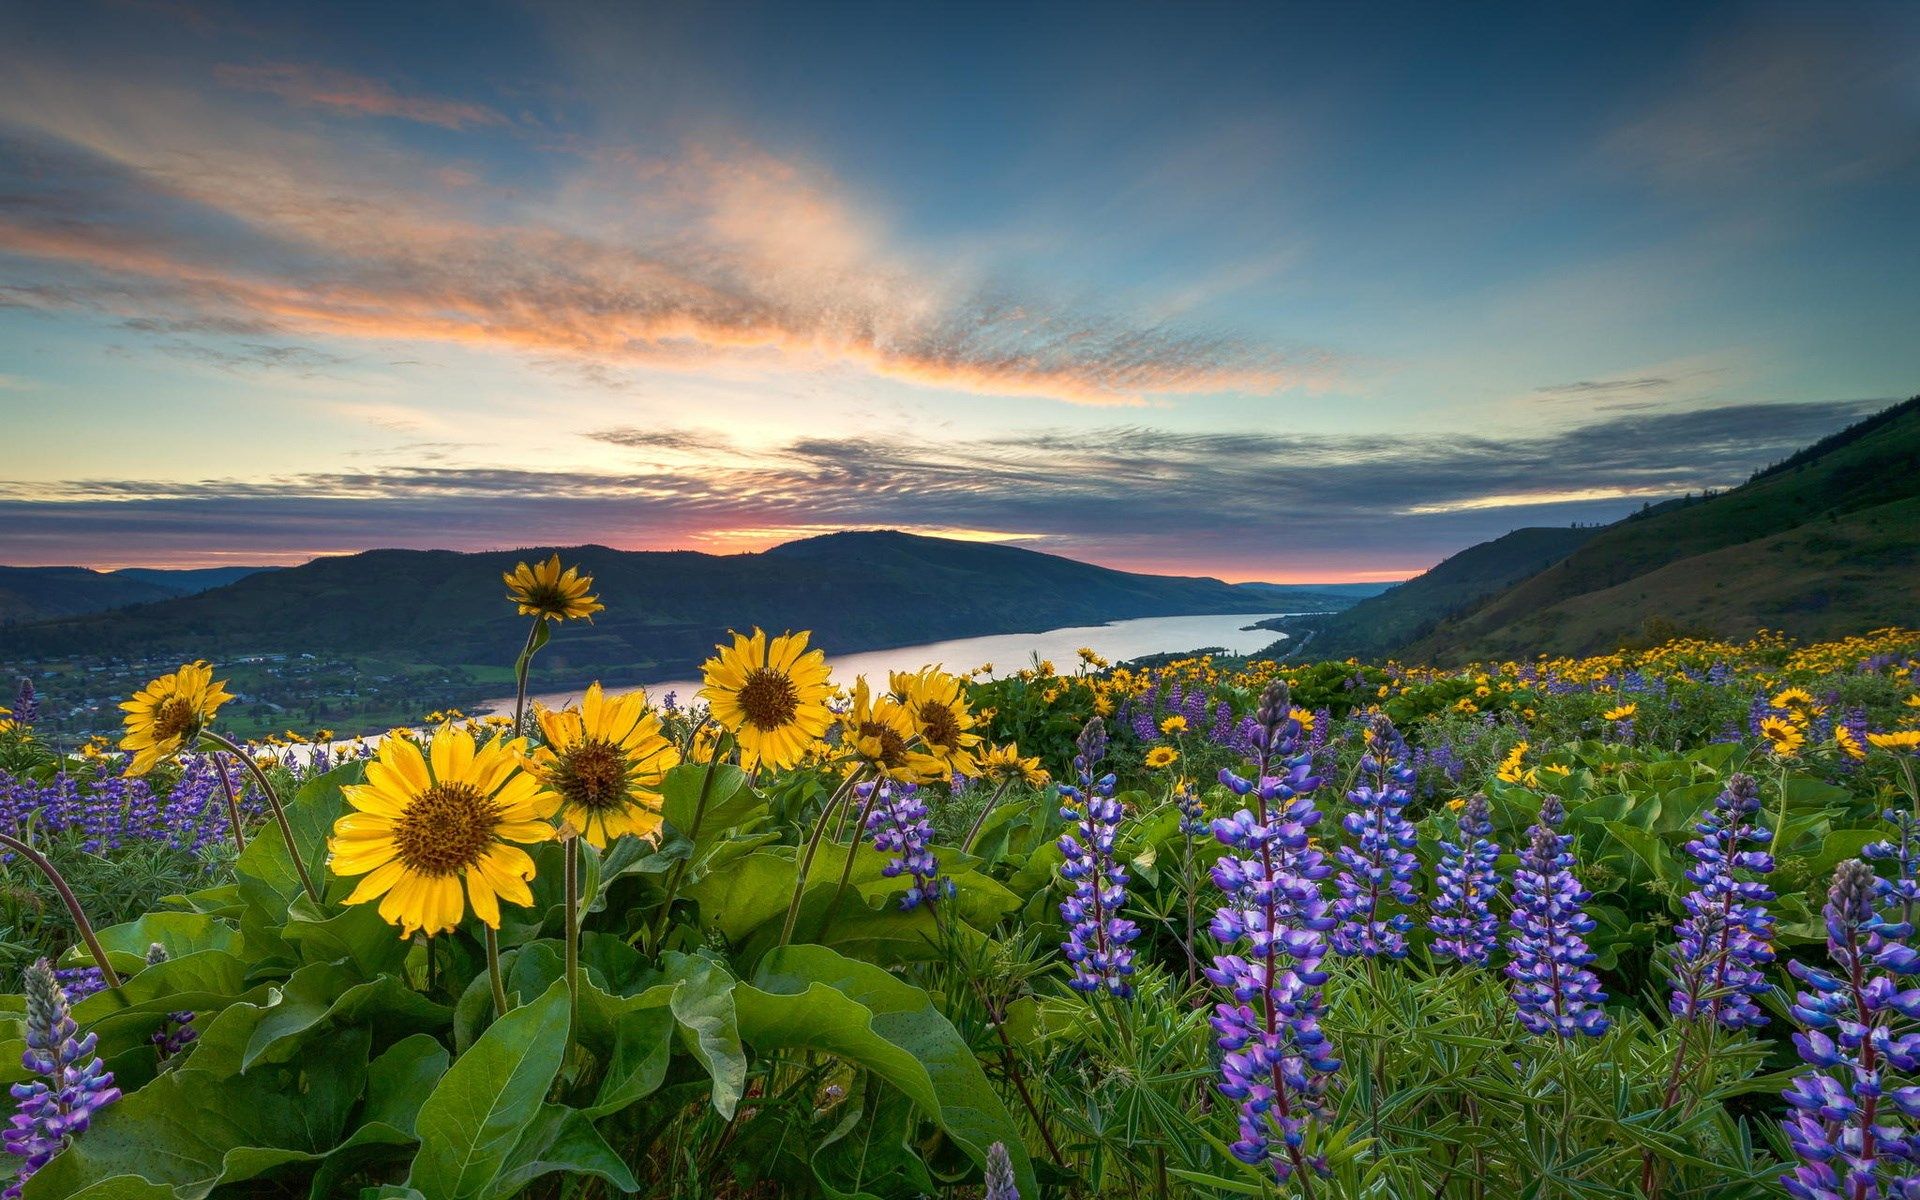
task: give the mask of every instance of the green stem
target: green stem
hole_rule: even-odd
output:
[[[242,820],[235,791],[223,756],[217,751],[210,755],[215,766],[222,785],[229,815],[231,835],[234,841],[237,853],[244,853],[246,846],[242,825]]]
[[[823,944],[849,883],[854,863],[868,819],[880,795],[882,785],[876,780],[855,824],[852,842],[848,845],[842,873],[832,900],[826,911],[816,940]]]
[[[487,969],[493,1000],[496,1019],[504,1017],[508,1007],[500,965],[500,956],[497,931],[493,926],[483,924]]]
[[[0,834],[0,845],[23,856],[51,882],[68,910],[69,914],[109,988],[118,989],[121,985],[121,979],[110,964],[82,907],[62,875],[47,858],[25,842],[6,834]]]
[[[579,948],[580,934],[579,909],[579,847],[580,839],[577,835],[566,839],[564,876],[566,933],[565,940],[565,969],[570,1001],[570,1030],[577,1030],[580,982]]]
[[[1009,776],[1001,781],[968,831],[960,845],[961,853],[970,853],[974,842],[981,831],[987,818],[993,811],[1013,780],[1013,776]]]
[[[778,946],[789,944],[797,919],[808,877],[820,843],[836,808],[855,785],[865,770],[857,766],[850,771],[846,779],[828,800],[815,824],[797,866],[796,879]]]
[[[545,617],[536,617],[529,631],[525,645],[515,664],[516,686],[516,698],[513,724],[509,736],[518,737],[522,735],[531,658],[536,650],[535,641],[544,621]]]
[[[201,736],[232,753],[246,764],[263,793],[281,833],[294,868],[308,896],[317,907],[322,903],[321,893],[312,880],[299,849],[284,807],[266,774],[252,756],[226,737],[211,730],[203,730]]]

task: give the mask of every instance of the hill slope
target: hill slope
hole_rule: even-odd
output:
[[[0,624],[21,623],[99,612],[192,594],[231,583],[262,568],[242,567],[181,570],[134,568],[105,572],[78,567],[22,567],[0,566]]]
[[[831,652],[1182,613],[1275,611],[1274,592],[1249,592],[1214,579],[1130,574],[1010,546],[949,541],[890,532],[861,532],[806,539],[757,554],[716,556],[692,552],[624,552],[597,546],[560,548],[561,559],[585,567],[609,611],[571,629],[537,660],[545,672],[601,675],[611,682],[690,670],[727,628],[813,629],[817,643]],[[500,576],[516,563],[552,553],[545,548],[477,554],[399,550],[372,551],[252,576],[206,593],[131,609],[0,631],[0,653],[18,658],[81,654],[230,657],[242,653],[289,651],[352,653],[434,664],[502,664],[517,655],[527,625],[505,601]],[[1346,598],[1301,592],[1300,606],[1338,607]]]
[[[1765,625],[1805,639],[1865,631],[1877,625],[1912,623],[1920,612],[1920,398],[1914,398],[1821,441],[1730,491],[1692,502],[1663,506],[1608,527],[1566,558],[1401,648],[1401,657],[1435,662],[1544,653],[1588,653],[1608,651],[1653,629],[1742,637]]]
[[[1439,622],[1565,558],[1601,531],[1599,527],[1539,527],[1519,529],[1456,553],[1424,573],[1330,616],[1299,619],[1298,628],[1311,633],[1300,649],[1315,658],[1380,658],[1431,630]]]

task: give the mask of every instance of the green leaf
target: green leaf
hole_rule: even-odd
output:
[[[583,1113],[560,1105],[544,1104],[520,1139],[495,1185],[483,1194],[493,1199],[514,1196],[537,1177],[557,1171],[596,1176],[629,1194],[639,1191],[639,1184],[627,1166],[610,1147]]]
[[[825,947],[806,945],[781,948],[765,959],[751,982],[733,990],[742,1038],[757,1050],[797,1048],[830,1052],[866,1067],[908,1096],[976,1161],[983,1164],[988,1146],[999,1140],[1009,1148],[1022,1194],[1038,1194],[1021,1134],[963,1038],[937,1009],[927,993],[870,964],[853,961]]]
[[[875,1083],[866,1088],[859,1104],[848,1104],[842,1120],[811,1156],[810,1166],[828,1200],[884,1200],[895,1196],[932,1194],[936,1188],[923,1160],[907,1146],[914,1122],[913,1107],[900,1092]]]
[[[693,840],[696,860],[724,834],[750,822],[765,812],[765,801],[745,785],[745,775],[739,768],[729,765],[681,764],[669,770],[662,781],[663,816],[675,831]],[[707,791],[704,812],[700,813],[698,837],[693,836],[696,811],[700,809],[700,796],[703,786]],[[706,783],[711,772],[711,784]]]
[[[490,1194],[520,1139],[539,1114],[541,1103],[559,1068],[569,1038],[568,997],[564,982],[556,982],[541,997],[494,1022],[472,1047],[453,1064],[421,1107],[417,1128],[422,1144],[406,1183],[435,1200],[453,1200]]]
[[[373,1023],[387,1036],[441,1029],[449,1022],[451,1011],[404,986],[392,976],[382,976],[370,982],[361,982],[357,971],[337,964],[314,964],[297,970],[280,991],[279,999],[263,1015],[247,1045],[239,1066],[243,1072],[264,1058],[283,1059],[296,1050],[314,1030],[346,1024]]]

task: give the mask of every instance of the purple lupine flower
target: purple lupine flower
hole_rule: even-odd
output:
[[[93,1114],[122,1095],[95,1053],[96,1035],[91,1033],[77,1040],[68,1000],[44,957],[27,969],[24,988],[27,1002],[25,1066],[40,1078],[13,1085],[10,1092],[20,1103],[5,1133],[6,1150],[24,1160],[13,1183],[1,1194],[8,1200],[17,1200],[26,1181],[65,1147],[71,1137],[86,1132]]]
[[[1020,1200],[1017,1182],[1009,1152],[1004,1142],[995,1141],[988,1148],[985,1169],[985,1191],[983,1200]]]
[[[12,718],[18,726],[28,730],[38,723],[38,700],[34,685],[30,678],[21,678],[13,709]]]
[[[1550,794],[1544,798],[1538,822],[1530,830],[1530,843],[1513,878],[1513,905],[1508,946],[1511,961],[1506,965],[1522,1026],[1534,1034],[1601,1036],[1610,1026],[1602,1006],[1607,997],[1586,965],[1594,959],[1583,936],[1595,927],[1581,907],[1590,896],[1573,873],[1572,837],[1556,832],[1565,814],[1560,797]]]
[[[1491,905],[1501,879],[1496,866],[1501,847],[1489,838],[1493,829],[1487,797],[1478,793],[1467,800],[1460,815],[1456,840],[1440,842],[1441,858],[1429,925],[1435,936],[1431,946],[1432,954],[1470,965],[1486,966],[1497,944],[1499,923]]]
[[[933,831],[928,809],[915,784],[884,781],[879,784],[880,792],[867,819],[867,830],[872,836],[876,850],[894,855],[881,872],[887,878],[909,875],[912,883],[899,902],[906,911],[953,894],[953,882],[939,875],[939,864],[930,847]]]
[[[1179,829],[1183,836],[1191,838],[1209,831],[1205,802],[1192,785],[1182,781],[1172,798],[1179,813]]]
[[[1884,811],[1884,818],[1895,827],[1896,835],[1894,839],[1875,842],[1863,848],[1863,855],[1866,859],[1891,861],[1895,870],[1894,878],[1875,878],[1876,896],[1882,906],[1890,909],[1897,922],[1912,925],[1915,906],[1920,902],[1920,824],[1912,813],[1897,808]]]
[[[168,1014],[161,1025],[151,1036],[161,1069],[166,1069],[171,1060],[197,1039],[198,1031],[192,1026],[197,1014],[190,1010],[176,1010]],[[146,956],[147,965],[152,966],[168,961],[168,953],[162,944],[152,942]]]
[[[1809,1069],[1795,1076],[1783,1097],[1791,1110],[1783,1128],[1800,1164],[1780,1181],[1797,1200],[1856,1200],[1860,1197],[1909,1197],[1920,1193],[1920,1178],[1915,1169],[1916,1141],[1908,1125],[1920,1112],[1920,1088],[1902,1082],[1920,1067],[1920,1035],[1899,1026],[1920,1017],[1920,989],[1902,989],[1895,977],[1913,974],[1917,965],[1908,941],[1912,928],[1874,913],[1876,886],[1872,867],[1858,859],[1839,864],[1824,911],[1829,955],[1838,971],[1830,972],[1794,961],[1788,971],[1804,985],[1791,1010],[1804,1029],[1792,1041]]]
[[[1312,756],[1298,748],[1299,724],[1291,716],[1287,686],[1277,681],[1264,692],[1256,717],[1255,779],[1246,779],[1223,769],[1219,779],[1238,796],[1253,795],[1256,806],[1213,821],[1214,836],[1231,852],[1217,861],[1212,878],[1227,896],[1209,928],[1226,952],[1215,956],[1205,978],[1230,992],[1231,1001],[1218,1004],[1211,1022],[1222,1052],[1220,1092],[1239,1103],[1239,1138],[1229,1147],[1237,1159],[1252,1165],[1267,1163],[1282,1182],[1302,1167],[1324,1173],[1325,1161],[1303,1153],[1308,1120],[1324,1112],[1324,1097],[1332,1075],[1341,1066],[1318,1023],[1325,1008],[1321,988],[1328,976],[1319,966],[1328,949],[1325,934],[1334,924],[1322,883],[1333,870],[1313,844],[1308,830],[1320,820],[1310,794],[1321,782],[1312,773]]]
[[[1074,970],[1069,986],[1088,995],[1103,989],[1123,999],[1132,995],[1133,951],[1129,945],[1140,933],[1136,924],[1120,915],[1127,901],[1128,874],[1114,854],[1118,828],[1125,811],[1113,794],[1117,779],[1111,773],[1097,778],[1093,775],[1108,745],[1103,722],[1097,717],[1089,721],[1079,737],[1075,765],[1081,786],[1061,786],[1063,818],[1075,822],[1074,830],[1060,836],[1059,845],[1064,857],[1060,875],[1074,887],[1059,909],[1070,928],[1061,950]]]
[[[1758,1027],[1767,1021],[1754,1000],[1769,990],[1762,968],[1773,960],[1773,920],[1766,907],[1775,893],[1765,884],[1742,876],[1770,874],[1774,864],[1769,852],[1744,847],[1769,845],[1772,833],[1751,819],[1760,809],[1759,785],[1751,775],[1733,774],[1708,815],[1694,827],[1699,836],[1685,846],[1696,862],[1685,874],[1694,887],[1682,901],[1689,915],[1678,926],[1675,981],[1668,1007],[1677,1018],[1705,1017],[1732,1029]]]
[[[69,1002],[77,1003],[105,989],[106,985],[103,974],[96,965],[56,969],[55,976]]]
[[[1341,819],[1349,841],[1336,852],[1343,869],[1335,879],[1337,924],[1331,936],[1335,951],[1344,956],[1401,958],[1407,953],[1406,935],[1412,920],[1405,911],[1382,917],[1383,907],[1390,903],[1409,909],[1418,899],[1412,881],[1419,863],[1411,848],[1417,844],[1417,833],[1403,811],[1411,799],[1415,773],[1406,763],[1407,746],[1389,719],[1380,713],[1369,724],[1356,787],[1347,794],[1352,807]]]

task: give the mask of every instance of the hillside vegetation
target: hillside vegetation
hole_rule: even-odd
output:
[[[1214,579],[1131,574],[1010,546],[959,542],[890,532],[845,532],[782,545],[763,553],[721,556],[690,552],[628,552],[597,546],[566,548],[559,553],[589,570],[614,606],[540,659],[547,672],[631,680],[690,669],[711,650],[716,628],[810,628],[829,651],[876,649],[944,639],[1174,614],[1274,611],[1285,597],[1271,590],[1246,590]],[[542,548],[473,554],[445,551],[377,550],[253,576],[197,596],[0,632],[0,652],[19,658],[126,653],[224,657],[297,648],[314,653],[352,653],[447,666],[511,660],[525,635],[524,623],[499,604],[500,576],[520,561],[552,552]],[[1352,598],[1301,590],[1290,602],[1301,607],[1338,608]]]
[[[0,566],[0,624],[22,623],[87,614],[179,597],[222,586],[261,570],[252,566],[179,570],[142,568],[102,571],[66,566],[38,567]]]
[[[1735,489],[1691,503],[1663,506],[1608,527],[1564,558],[1399,648],[1400,658],[1439,662],[1517,655],[1592,653],[1680,632],[1725,636],[1764,625],[1809,640],[1909,621],[1920,608],[1920,398],[1905,402],[1807,448]]]

